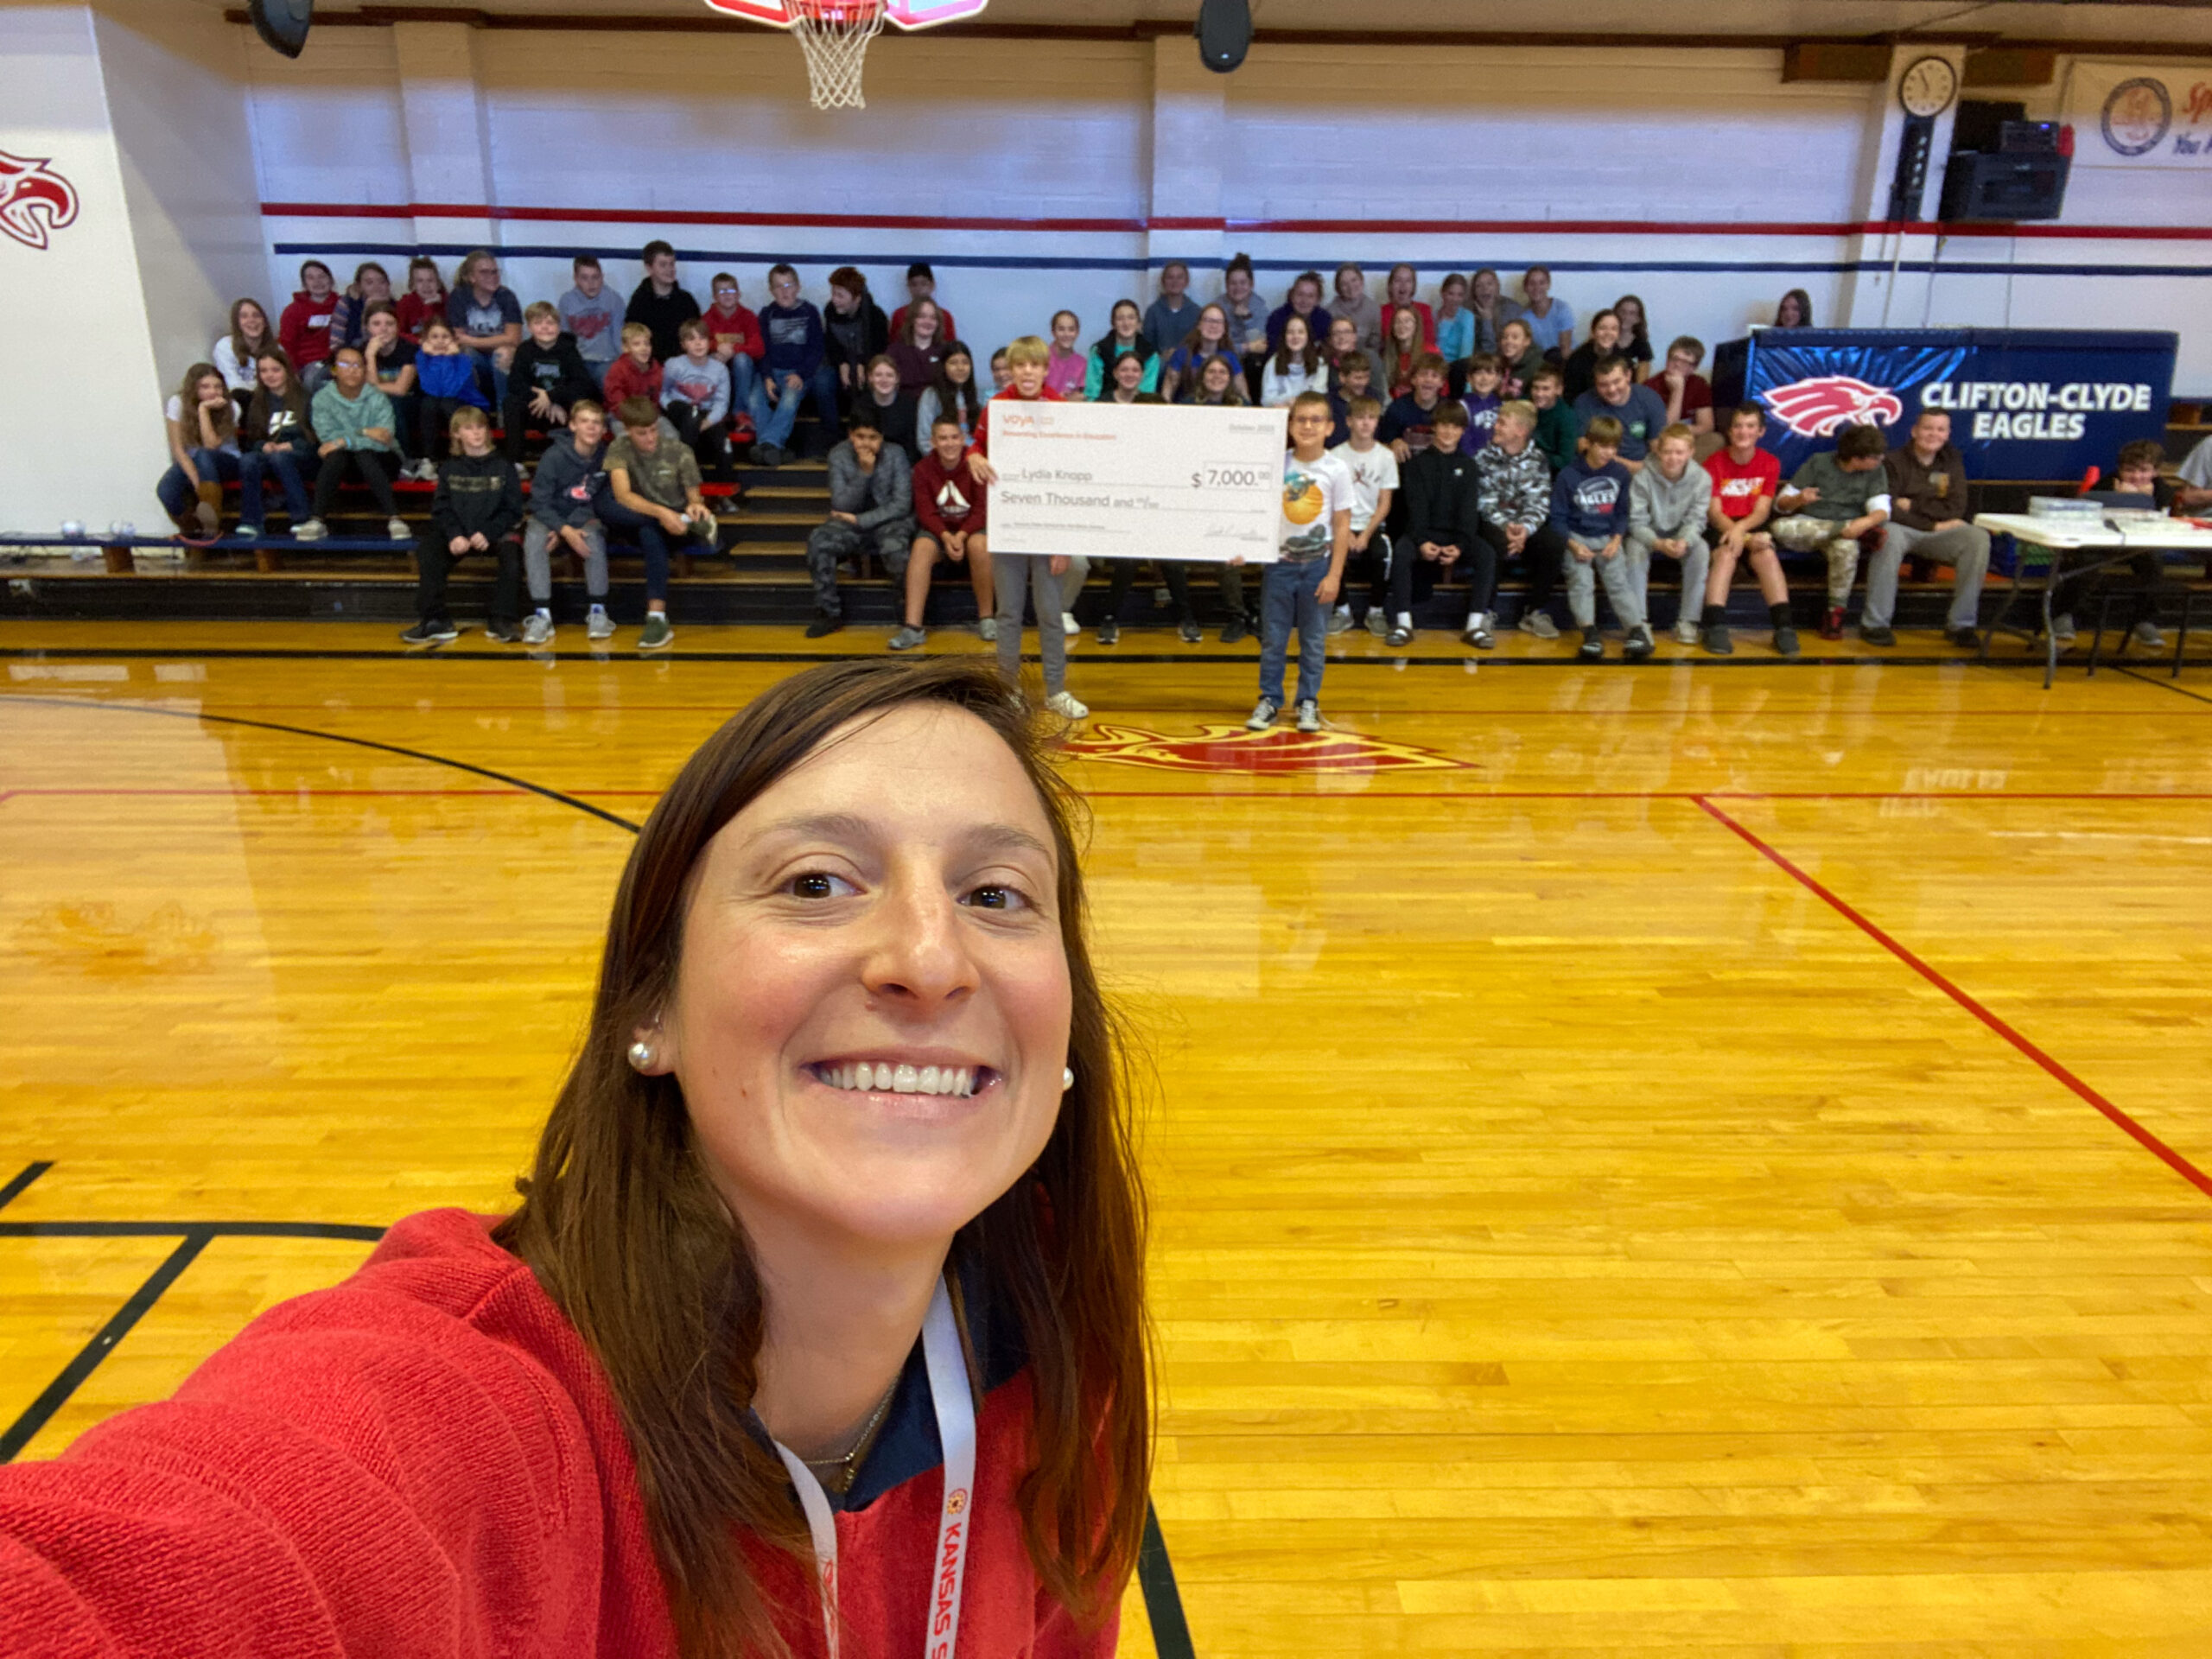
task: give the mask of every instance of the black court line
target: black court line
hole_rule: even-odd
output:
[[[2155,686],[2196,702],[2212,704],[2212,699],[2196,690],[2181,685],[2171,678],[2159,677],[2125,664],[2113,664],[2106,665],[2113,671],[2145,683]]]
[[[0,1189],[0,1209],[3,1209],[32,1184],[54,1166],[52,1160],[38,1160],[28,1165]]]
[[[703,651],[665,652],[458,652],[449,647],[432,652],[378,649],[96,647],[0,646],[0,657],[70,660],[238,660],[519,662],[540,666],[545,662],[676,662],[803,665],[836,661],[878,660],[884,652]],[[1615,654],[1592,664],[1570,655],[1552,657],[1494,656],[1470,652],[1455,655],[1330,656],[1331,669],[1462,668],[1550,670],[1599,668],[1646,671],[1694,668],[1698,670],[1808,669],[1885,665],[1897,667],[1982,666],[1995,670],[2040,667],[2040,658],[1980,663],[1973,655],[1842,654],[1783,658],[1770,656],[1657,657],[1632,664]],[[1257,653],[1210,652],[1124,652],[1112,647],[1110,655],[1071,654],[1070,664],[1258,665]],[[2212,666],[2212,658],[2188,660],[2183,666]],[[1034,652],[1022,655],[1024,663],[1040,662]]]
[[[1154,1646],[1160,1659],[1195,1659],[1194,1648],[1155,1509],[1149,1500],[1136,1573],[1143,1593]]]
[[[640,825],[577,798],[511,774],[436,753],[364,738],[280,723],[188,709],[161,708],[137,702],[42,695],[10,699],[18,707],[46,704],[203,721],[264,730],[365,748],[475,775],[582,811],[634,835]]]

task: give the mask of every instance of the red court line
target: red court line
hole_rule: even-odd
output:
[[[2212,1179],[1991,1010],[1749,829],[1715,806],[1708,798],[1694,798],[1700,808],[2040,1067],[2044,1071],[2093,1107],[2207,1196],[2212,1196]]]

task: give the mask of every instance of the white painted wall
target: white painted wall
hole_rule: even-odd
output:
[[[167,453],[160,407],[163,395],[133,237],[125,182],[92,10],[84,4],[0,8],[0,64],[5,65],[10,88],[0,104],[0,151],[47,161],[78,193],[79,213],[41,251],[0,236],[0,531],[48,531],[73,518],[101,531],[125,518],[151,531],[164,522],[149,491]]]

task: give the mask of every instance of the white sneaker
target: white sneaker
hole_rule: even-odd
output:
[[[978,631],[980,638],[986,642],[995,642],[997,638],[997,624],[995,617],[984,617],[979,620]]]
[[[436,463],[426,458],[416,462],[414,476],[420,481],[435,483],[438,474]]]
[[[594,608],[588,615],[587,627],[588,638],[595,640],[611,638],[617,629],[610,615],[603,609]]]
[[[413,540],[413,532],[404,518],[394,516],[388,520],[386,528],[388,537],[395,542]]]
[[[1086,717],[1090,710],[1065,690],[1050,696],[1046,702],[1046,707],[1069,721],[1079,721]]]
[[[1062,623],[1065,634],[1071,637],[1080,635],[1082,627],[1071,611],[1063,611],[1062,615]]]
[[[1305,699],[1296,703],[1296,729],[1301,733],[1318,733],[1323,728],[1317,702]]]
[[[1255,731],[1266,730],[1272,726],[1280,711],[1278,704],[1262,698],[1256,703],[1254,710],[1245,723],[1247,729]]]
[[[293,526],[292,533],[294,540],[301,542],[317,542],[327,537],[329,532],[327,526],[318,516],[310,518]]]
[[[1700,643],[1700,631],[1699,623],[1695,619],[1684,615],[1673,626],[1672,636],[1676,643],[1687,646],[1695,646]]]
[[[523,642],[530,645],[541,645],[550,643],[555,636],[554,626],[549,618],[534,613],[524,622],[523,631]]]
[[[1556,624],[1547,612],[1541,610],[1524,611],[1518,625],[1520,631],[1541,639],[1557,639],[1560,635]]]
[[[2051,627],[2051,633],[2056,644],[2062,647],[2070,646],[2075,643],[2076,631],[2075,621],[2071,613],[2061,613],[2053,617]]]

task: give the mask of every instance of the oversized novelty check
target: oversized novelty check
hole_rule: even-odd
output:
[[[988,498],[988,532],[994,552],[1225,562],[1236,556],[1255,564],[1276,560],[1282,502],[1287,412],[1272,409],[1015,401],[1001,397],[990,406],[989,454],[1000,476]]]

